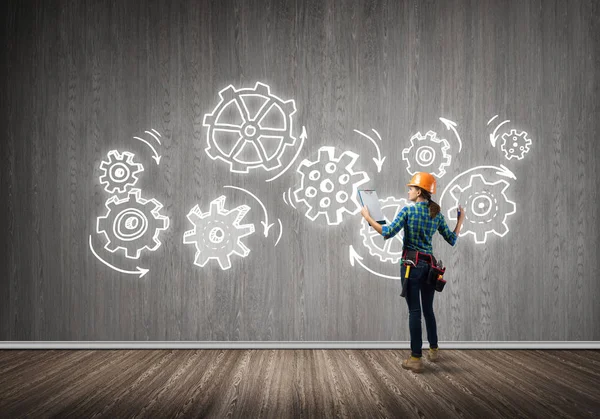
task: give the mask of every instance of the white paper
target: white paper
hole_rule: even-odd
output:
[[[358,190],[359,198],[362,205],[367,207],[372,218],[381,224],[386,224],[385,218],[382,211],[380,202],[375,190]]]

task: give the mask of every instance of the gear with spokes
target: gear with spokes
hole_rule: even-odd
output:
[[[296,140],[292,131],[292,115],[297,111],[293,100],[285,101],[270,93],[270,87],[258,81],[254,88],[246,88],[236,89],[231,85],[219,92],[220,100],[213,112],[205,115],[203,125],[208,128],[206,153],[213,159],[219,159],[229,164],[231,172],[248,173],[250,169],[262,168],[267,171],[282,167],[281,158],[287,147],[292,147]]]

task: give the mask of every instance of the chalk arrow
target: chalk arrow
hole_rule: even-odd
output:
[[[380,150],[378,145],[376,141],[370,136],[358,130],[354,129],[354,131],[370,140],[375,146],[377,151],[378,156],[377,158],[373,158],[373,160],[377,166],[378,172],[381,172],[382,166],[386,158],[386,155],[382,158]],[[377,131],[373,130],[377,135]],[[381,141],[381,137],[379,137],[380,139]]]
[[[440,121],[445,125],[448,130],[452,130],[454,133],[459,143],[459,153],[462,149],[462,142],[458,133],[456,129],[457,123],[454,122],[445,118],[439,117]]]
[[[354,262],[355,260],[359,260],[359,261],[363,259],[354,249],[352,245],[350,245],[349,248],[349,254],[350,262],[351,266],[354,266]]]
[[[151,148],[154,155],[152,157],[155,161],[158,166],[162,157],[163,156],[159,156],[156,150],[150,143],[143,139],[139,137],[133,137],[136,139],[143,142],[149,146]]]
[[[516,177],[513,172],[508,169],[508,168],[501,164],[500,165],[500,171],[495,172],[499,175],[511,178],[516,180]]]
[[[366,266],[362,261],[363,258],[355,251],[352,245],[350,245],[349,248],[349,253],[350,263],[353,267],[354,266],[354,262],[357,261],[359,265],[360,265],[366,270],[373,274],[383,278],[399,280],[402,278],[398,277],[392,276],[382,274],[374,271]]]
[[[278,221],[280,229],[280,233],[278,238],[275,244],[275,248],[276,247],[280,239],[281,239],[283,230],[281,221],[278,217]]]
[[[159,145],[162,145],[159,139],[154,133],[149,131],[146,131],[144,132],[152,136],[157,141]],[[160,136],[157,131],[153,130],[155,133],[156,131],[159,136]]]
[[[268,233],[270,228],[275,224],[273,223],[269,224],[268,221],[268,216],[265,205],[260,201],[260,199],[250,192],[245,189],[229,185],[228,185],[223,187],[227,188],[231,188],[240,190],[245,192],[254,198],[261,206],[264,212],[265,216],[265,221],[261,221],[262,226],[263,224],[264,232],[264,236],[268,238]]]
[[[144,277],[149,271],[149,269],[142,268],[136,265],[136,271],[130,271],[118,268],[110,264],[102,259],[95,251],[92,244],[92,237],[90,234],[89,239],[89,245],[90,249],[97,259],[99,260],[104,264],[112,269],[122,273],[135,275],[139,275],[140,278]]]
[[[446,193],[449,189],[455,182],[459,178],[471,172],[481,170],[494,170],[496,174],[506,177],[511,178],[517,180],[515,174],[506,167],[504,165],[500,165],[500,167],[494,166],[490,166],[484,165],[486,166],[478,166],[461,173],[453,178],[448,184],[442,193],[440,197],[440,202],[441,204]]]
[[[490,137],[490,141],[493,147],[495,147],[497,139],[496,133],[501,126],[511,121],[509,120],[505,120],[498,125],[497,125],[492,134],[490,134],[489,139]]]

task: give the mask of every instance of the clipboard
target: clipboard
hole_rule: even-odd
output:
[[[379,224],[383,225],[387,223],[383,214],[379,200],[379,199],[375,190],[358,190],[358,194],[360,201],[362,205],[367,207],[372,218],[376,220]]]

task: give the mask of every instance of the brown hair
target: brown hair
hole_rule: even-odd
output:
[[[429,211],[430,217],[431,219],[436,218],[437,214],[441,212],[441,207],[435,202],[431,200],[431,195],[429,192],[422,188],[420,188],[422,197],[428,201]]]

